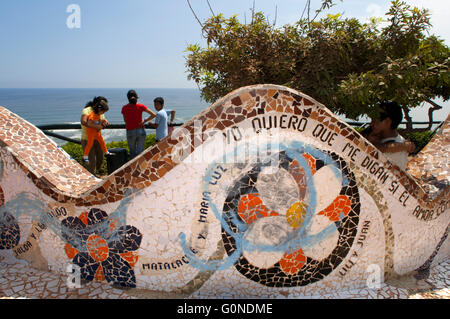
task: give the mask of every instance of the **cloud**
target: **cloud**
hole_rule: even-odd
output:
[[[435,0],[431,1],[417,0],[411,0],[407,2],[413,4],[414,4],[418,7],[426,8],[430,10],[431,16],[431,23],[433,27],[430,32],[436,35],[445,40],[446,45],[450,45],[450,25],[448,21],[448,14],[450,10],[450,2],[447,0]]]
[[[448,12],[450,12],[450,1],[446,0],[435,0],[431,1],[427,0],[403,0],[412,7],[417,7],[420,9],[428,9],[430,14],[430,21],[433,27],[429,29],[429,34],[433,34],[444,40],[447,45],[450,45],[450,23],[448,17]],[[390,5],[390,1],[381,1],[377,0],[368,4],[365,9],[366,16],[359,18],[363,21],[367,21],[371,17],[379,17],[386,18],[385,14],[389,9]]]
[[[370,3],[366,8],[366,10],[365,10],[369,17],[380,17],[384,16],[384,11],[380,5],[374,3]]]
[[[432,0],[434,1],[426,0],[406,0],[407,3],[412,6],[415,6],[421,9],[425,8],[430,10],[431,18],[431,23],[433,27],[429,32],[438,36],[444,40],[447,45],[450,45],[450,23],[448,18],[448,14],[450,11],[450,1],[446,0]]]

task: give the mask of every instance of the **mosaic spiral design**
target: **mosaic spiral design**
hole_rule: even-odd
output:
[[[266,253],[274,255],[280,255],[280,260],[268,267],[254,266],[244,252],[236,263],[235,268],[243,275],[249,279],[269,287],[287,287],[304,286],[323,279],[335,269],[348,254],[357,232],[360,206],[359,201],[359,195],[354,175],[350,172],[346,163],[336,154],[323,152],[313,149],[307,154],[304,149],[291,152],[282,151],[279,155],[279,168],[293,176],[297,183],[300,200],[289,208],[285,216],[287,224],[294,229],[297,236],[304,231],[301,224],[305,221],[305,208],[309,203],[304,198],[308,196],[307,183],[308,176],[301,176],[303,171],[309,171],[312,176],[332,161],[342,174],[344,182],[339,194],[331,204],[316,214],[328,218],[335,226],[339,237],[336,244],[329,255],[320,260],[315,259],[307,256],[301,247],[302,239],[301,235],[297,244],[290,247],[290,251],[284,251],[282,255],[275,249]],[[276,225],[280,220],[280,214],[270,209],[259,196],[258,181],[264,168],[264,164],[257,164],[236,182],[229,192],[223,208],[223,217],[229,227],[228,231],[222,227],[222,237],[226,252],[230,256],[238,249],[242,249],[240,240],[246,237],[246,233],[251,231],[253,225],[260,220],[271,220],[272,226],[265,226],[273,228],[271,235],[277,237],[277,232],[284,231]],[[291,154],[303,156],[306,160],[301,166]]]

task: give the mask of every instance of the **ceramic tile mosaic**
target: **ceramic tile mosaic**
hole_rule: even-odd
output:
[[[216,297],[307,298],[327,297],[402,298],[408,296],[408,291],[391,284],[403,276],[415,276],[417,281],[429,278],[432,268],[448,257],[450,250],[448,235],[450,220],[448,205],[450,176],[448,170],[449,118],[423,152],[409,163],[407,172],[402,171],[359,134],[319,103],[297,91],[274,85],[257,85],[239,89],[225,96],[177,129],[169,136],[102,180],[93,177],[32,125],[4,108],[0,108],[0,256],[17,258],[33,268],[67,275],[67,269],[85,285],[103,284],[126,290],[129,297],[151,297],[151,292],[188,298]],[[98,297],[108,293],[99,288]]]
[[[448,151],[450,143],[449,132],[450,134],[450,113],[440,129],[436,133],[432,140],[419,154],[409,161],[407,170],[411,175],[415,177],[431,197],[435,198],[441,193],[445,192],[450,184],[450,158],[448,155]]]

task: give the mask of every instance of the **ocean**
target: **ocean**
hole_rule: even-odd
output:
[[[103,96],[108,99],[109,109],[105,116],[111,124],[124,124],[121,112],[122,106],[128,103],[126,96],[129,89],[33,89],[0,89],[0,105],[15,113],[36,126],[50,124],[79,123],[82,110],[88,101],[92,100],[96,96]],[[185,122],[211,105],[201,99],[199,89],[161,89],[147,88],[145,89],[135,89],[139,96],[139,102],[145,105],[154,112],[153,99],[160,96],[165,99],[165,108],[176,110],[175,123]],[[126,140],[125,129],[106,129],[101,132],[106,142]],[[55,133],[74,139],[80,139],[81,135],[80,130],[54,130]],[[65,144],[66,141],[51,137],[59,145]],[[155,131],[150,128],[147,133]]]
[[[0,88],[0,105],[15,113],[36,126],[50,124],[79,123],[82,110],[87,102],[91,100],[96,96],[105,96],[108,100],[110,109],[105,115],[111,124],[124,124],[121,109],[127,102],[126,94],[129,88],[99,89],[10,89]],[[138,101],[153,110],[153,98],[160,96],[165,99],[165,108],[176,110],[175,122],[180,123],[185,122],[211,105],[202,100],[198,89],[167,89],[147,88],[145,89],[135,89],[140,97]],[[101,132],[106,142],[126,140],[125,129],[106,129]],[[449,113],[450,105],[449,101],[435,100],[443,106],[441,110],[434,112],[434,121],[444,121]],[[427,111],[429,106],[413,109],[410,114],[415,122],[428,121]],[[56,130],[53,132],[75,139],[80,139],[81,135],[80,130]],[[59,145],[65,144],[67,141],[51,137]],[[155,130],[147,130],[148,134]],[[365,122],[367,118],[359,119]]]

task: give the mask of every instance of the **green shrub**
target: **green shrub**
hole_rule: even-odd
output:
[[[75,143],[69,142],[61,146],[64,151],[66,152],[81,165],[83,165],[83,151],[81,145]],[[125,148],[129,154],[129,149],[127,141],[117,141],[111,142],[106,144],[108,149],[117,148]],[[144,146],[146,149],[156,144],[156,138],[154,133],[152,134],[147,134]],[[108,174],[107,169],[107,164],[106,157],[104,157],[102,165],[100,169],[97,173],[98,176],[103,176]]]
[[[116,142],[107,143],[107,147],[108,149],[117,148],[125,148],[129,153],[129,149],[127,141],[114,141]]]
[[[355,129],[358,133],[362,133],[361,132],[363,129],[363,127],[361,126],[354,126],[353,129]]]
[[[415,144],[416,148],[413,154],[417,154],[419,152],[427,145],[434,135],[433,131],[428,130],[426,131],[420,131],[405,133],[407,132],[400,132],[401,135],[405,138],[411,141]]]
[[[69,142],[61,146],[64,151],[69,154],[72,158],[76,160],[77,162],[82,163],[83,153],[83,151],[81,145],[75,143]]]
[[[418,153],[427,145],[434,135],[433,131],[428,130],[426,131],[417,131],[407,132],[403,129],[398,129],[399,132],[404,138],[409,140],[415,144],[416,148],[413,154],[417,154]],[[360,133],[363,129],[360,127],[354,127],[354,129]]]
[[[148,134],[146,137],[145,143],[144,145],[145,149],[146,149],[156,144],[156,135],[154,134]]]

